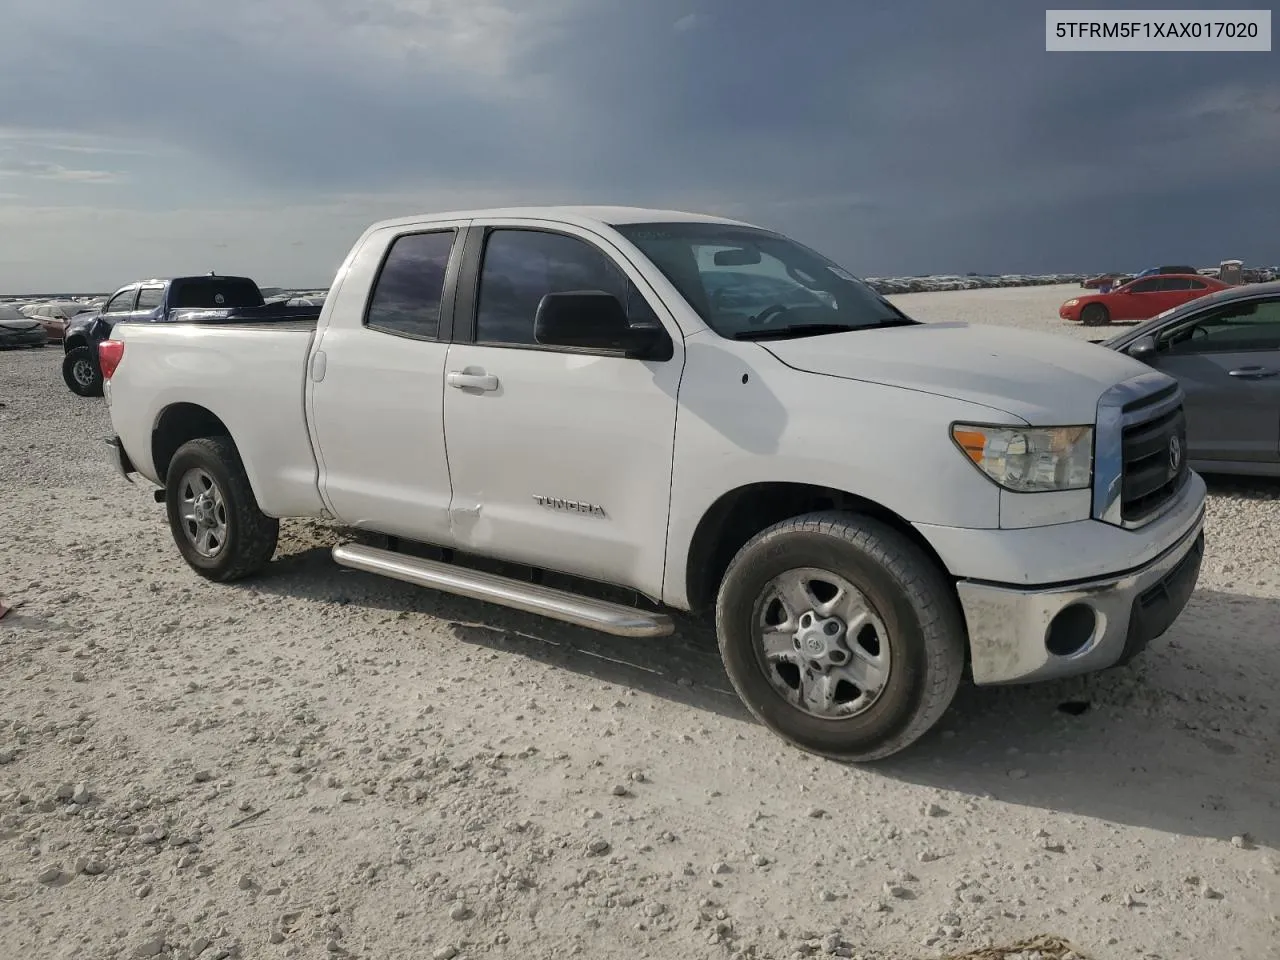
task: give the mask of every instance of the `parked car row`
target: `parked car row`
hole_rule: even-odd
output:
[[[66,327],[78,315],[95,310],[101,302],[83,302],[75,300],[55,300],[24,305],[21,310],[27,316],[38,321],[45,330],[49,340],[53,342],[60,342],[64,339]]]
[[[23,318],[35,321],[45,331],[45,343],[65,343],[67,329],[73,320],[101,314],[109,297],[83,298],[64,297],[44,300],[20,300],[0,302],[0,318],[5,324],[0,330],[0,347],[31,345],[30,326],[22,322]],[[286,303],[291,307],[322,306],[328,290],[283,291],[279,288],[267,288],[273,292],[269,297],[264,289],[263,296],[266,303]]]
[[[9,304],[0,304],[0,348],[11,348],[28,346],[35,347],[43,347],[48,341],[48,335],[40,322],[24,315],[17,306]]]
[[[0,347],[13,346],[36,345],[31,324],[38,326],[45,334],[39,345],[49,342],[61,342],[64,338],[66,328],[73,318],[84,312],[93,310],[101,303],[88,302],[71,299],[56,299],[44,301],[0,303]]]
[[[947,275],[895,278],[867,277],[863,282],[878,293],[889,295],[917,292],[936,292],[1063,284],[1078,282],[1083,277],[1079,274],[1022,275],[982,275],[972,274],[963,276]]]
[[[1157,275],[1196,275],[1220,279],[1228,283],[1259,283],[1274,280],[1280,273],[1280,267],[1244,267],[1239,260],[1227,260],[1214,267],[1198,268],[1187,265],[1167,265],[1148,268],[1137,273],[1114,272],[1097,274],[1085,277],[1080,283],[1082,288],[1099,290],[1103,293],[1136,280]]]

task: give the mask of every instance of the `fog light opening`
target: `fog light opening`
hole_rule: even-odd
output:
[[[1079,652],[1089,644],[1095,632],[1098,618],[1095,610],[1085,603],[1074,603],[1062,609],[1052,620],[1047,631],[1045,642],[1047,650],[1055,656],[1070,656]]]

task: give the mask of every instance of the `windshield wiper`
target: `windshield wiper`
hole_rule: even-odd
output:
[[[764,327],[757,329],[742,330],[733,335],[733,339],[752,341],[800,336],[805,336],[854,331],[861,328],[854,325],[834,323],[810,323],[779,327]]]
[[[734,340],[754,341],[818,335],[847,332],[893,326],[914,325],[915,322],[905,318],[888,317],[873,323],[858,325],[835,323],[811,323],[772,328],[767,327],[740,331],[733,335]]]

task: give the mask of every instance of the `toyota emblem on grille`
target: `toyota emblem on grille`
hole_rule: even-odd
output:
[[[1169,445],[1169,464],[1171,473],[1176,473],[1180,466],[1182,459],[1182,451],[1180,438],[1176,435],[1170,438]]]

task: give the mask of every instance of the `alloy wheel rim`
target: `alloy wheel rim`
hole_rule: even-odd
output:
[[[774,690],[791,705],[813,717],[824,720],[843,720],[865,713],[879,699],[889,679],[892,661],[887,629],[867,597],[845,577],[816,567],[789,569],[770,580],[760,594],[753,615],[753,637],[759,662]]]
[[[183,475],[179,485],[180,518],[184,532],[190,544],[198,553],[207,558],[216,557],[225,547],[228,537],[228,524],[226,504],[222,492],[210,474],[202,468],[192,468]]]

